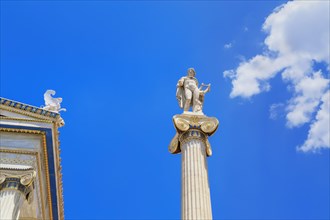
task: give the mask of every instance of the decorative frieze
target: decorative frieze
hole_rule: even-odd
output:
[[[58,112],[50,111],[50,110],[37,107],[18,102],[1,97],[0,98],[0,110],[4,109],[3,110],[11,112],[28,116],[46,121],[49,120],[52,122],[56,122],[55,123],[58,127],[62,127],[65,123]]]
[[[56,118],[60,116],[59,114],[51,111],[45,110],[41,108],[36,107],[18,102],[0,97],[0,105],[5,106],[12,107],[18,110],[20,110],[31,113],[37,114],[48,117],[52,118]]]

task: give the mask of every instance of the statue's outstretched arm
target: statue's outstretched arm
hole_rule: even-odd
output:
[[[202,83],[199,89],[201,93],[202,92],[204,94],[210,91],[210,88],[211,84],[207,84],[207,85],[203,83]],[[203,91],[203,87],[208,87],[204,90]]]
[[[182,87],[184,85],[184,81],[185,77],[181,77],[183,78],[180,78],[177,84],[177,87]]]

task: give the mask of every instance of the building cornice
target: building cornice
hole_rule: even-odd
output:
[[[11,100],[6,98],[0,97],[0,108],[8,111],[33,117],[41,119],[47,119],[52,121],[56,121],[59,117],[60,119],[60,114],[37,107],[23,103]]]

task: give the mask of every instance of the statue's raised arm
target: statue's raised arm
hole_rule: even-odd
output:
[[[184,109],[185,113],[189,112],[190,107],[192,107],[192,112],[198,114],[203,114],[202,109],[203,109],[204,99],[204,94],[210,91],[210,84],[206,85],[202,83],[200,87],[198,87],[198,81],[195,77],[196,73],[194,69],[193,68],[189,68],[187,74],[188,75],[181,78],[180,78],[177,84],[177,88],[176,95],[178,102],[180,108]],[[202,87],[206,87],[205,91]]]

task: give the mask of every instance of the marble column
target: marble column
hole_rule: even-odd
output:
[[[34,181],[36,173],[31,167],[15,165],[5,165],[1,164],[0,167],[0,209],[1,207],[0,215],[0,219],[16,220],[19,219],[20,210],[24,201],[26,200],[30,203],[33,197]]]
[[[169,147],[170,152],[174,154],[182,152],[182,169],[181,192],[181,219],[188,220],[208,220],[212,219],[212,214],[210,192],[209,182],[208,178],[207,157],[212,155],[212,153],[210,144],[207,137],[211,135],[216,131],[219,123],[217,119],[199,115],[183,115],[175,115],[173,119],[177,133],[174,138],[173,138]]]

